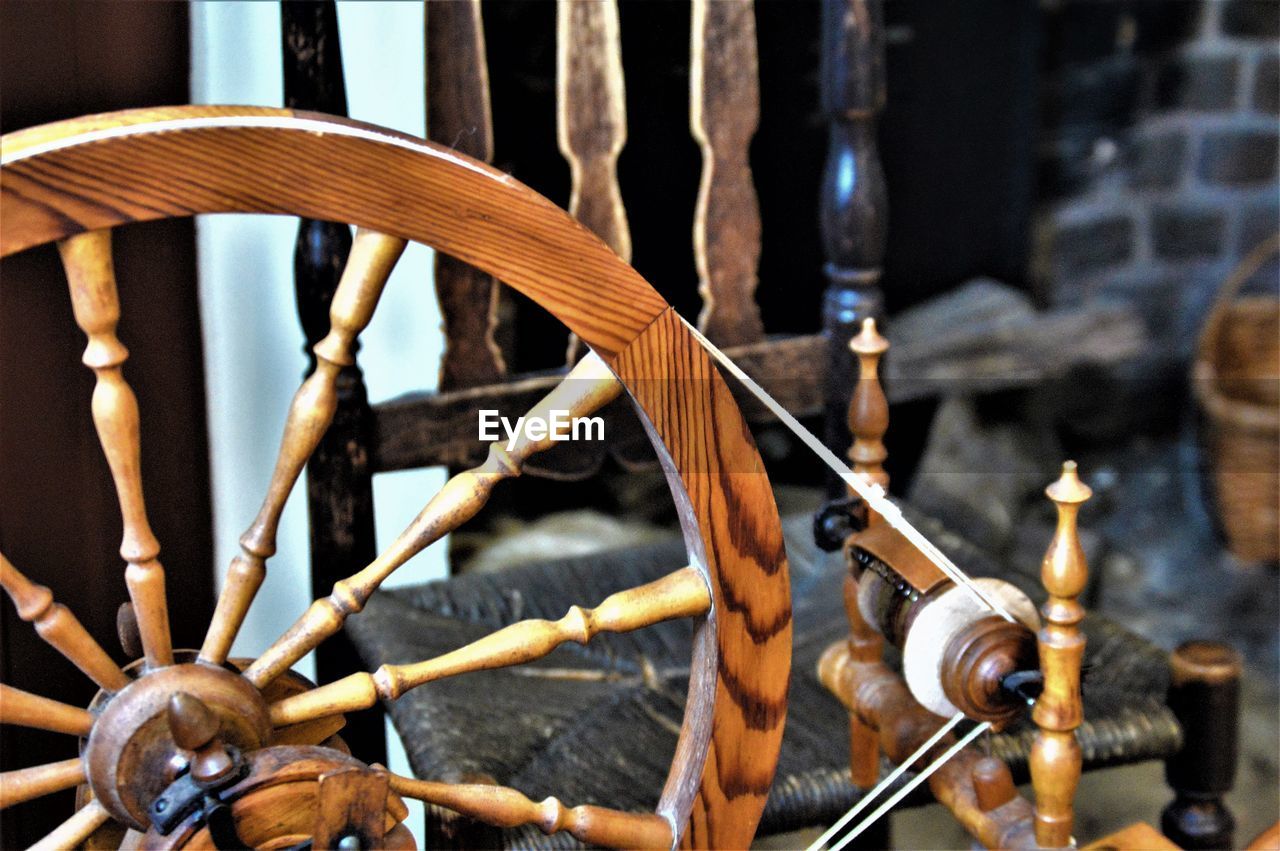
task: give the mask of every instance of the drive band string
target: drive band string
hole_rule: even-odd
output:
[[[828,851],[839,851],[855,838],[860,835],[954,756],[991,727],[990,722],[982,722],[976,726],[877,808],[846,834],[834,845]],[[876,798],[887,785],[886,781],[881,781],[867,796]],[[957,713],[944,729],[949,728],[951,724],[964,717],[962,713]],[[817,851],[821,846],[816,843],[806,851]]]
[[[963,713],[957,713],[941,728],[872,789],[865,793],[859,801],[834,823],[814,842],[808,847],[807,851],[819,851],[857,815],[874,801],[877,797],[903,774],[920,758],[932,748],[959,723],[965,719]]]

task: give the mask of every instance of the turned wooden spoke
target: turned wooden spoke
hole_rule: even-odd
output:
[[[121,555],[128,564],[125,577],[138,621],[139,630],[148,666],[172,665],[173,661],[163,568],[158,559],[160,545],[153,534],[146,515],[141,476],[138,403],[121,369],[129,353],[116,335],[120,307],[112,261],[110,231],[96,229],[59,242],[59,249],[68,280],[76,322],[89,338],[82,360],[97,376],[92,398],[92,415],[116,488],[124,525]]]
[[[21,619],[33,623],[39,635],[82,671],[101,688],[108,692],[118,691],[129,684],[130,679],[88,633],[71,611],[60,603],[55,603],[49,588],[31,582],[0,553],[0,583],[13,602]]]
[[[80,736],[87,736],[93,724],[94,718],[87,710],[27,692],[4,684],[0,684],[0,723],[22,726]]]
[[[274,679],[340,627],[348,615],[362,610],[369,597],[393,571],[436,540],[469,520],[484,506],[497,482],[520,475],[524,462],[531,456],[550,447],[555,442],[550,434],[536,440],[522,430],[509,451],[505,440],[494,441],[484,464],[453,476],[432,498],[415,519],[378,558],[354,575],[336,583],[331,594],[314,602],[297,622],[243,673],[245,677],[260,688]],[[590,354],[571,370],[525,417],[551,420],[551,412],[564,412],[569,418],[588,415],[618,397],[623,387],[601,359]]]
[[[559,149],[571,168],[570,214],[599,237],[624,260],[631,261],[632,247],[629,227],[616,170],[617,160],[626,142],[626,110],[617,0],[559,0],[557,7],[557,137]],[[579,346],[576,336],[571,335],[567,354],[570,364],[576,360]]]
[[[435,680],[466,673],[528,663],[544,657],[569,640],[585,645],[600,632],[627,632],[675,618],[701,616],[711,608],[711,596],[704,579],[693,567],[685,567],[653,582],[612,594],[594,608],[571,607],[566,615],[557,621],[531,619],[514,623],[458,649],[426,661],[403,665],[383,665],[373,674],[361,672],[316,689],[280,701],[271,707],[272,723],[277,727],[373,706],[379,699],[392,700],[411,689]]]
[[[62,824],[31,847],[28,851],[62,851],[69,848],[78,848],[110,818],[109,812],[96,801],[90,801]]]
[[[585,804],[570,809],[553,796],[536,803],[517,790],[507,787],[477,784],[454,784],[412,779],[389,774],[391,790],[402,796],[443,807],[498,827],[510,828],[533,824],[546,834],[566,831],[586,845],[621,848],[670,848],[673,843],[671,825],[666,819],[655,814],[631,813]]]
[[[78,757],[63,761],[0,773],[0,810],[46,795],[74,787],[86,781],[86,776],[82,761]]]
[[[265,560],[275,553],[278,526],[286,501],[305,465],[332,421],[337,407],[337,380],[342,368],[354,364],[355,340],[369,323],[387,281],[406,245],[405,240],[358,228],[343,274],[330,306],[330,332],[315,347],[316,369],[295,394],[288,414],[277,460],[265,497],[256,518],[240,540],[241,552],[233,559],[199,658],[214,664],[223,664],[255,595],[265,576]]]
[[[754,295],[758,282],[758,265],[761,248],[761,225],[759,208],[749,162],[749,146],[759,123],[759,92],[755,18],[752,0],[694,0],[692,7],[692,37],[690,79],[690,119],[692,134],[702,150],[703,166],[694,221],[695,256],[703,305],[698,327],[719,346],[755,343],[763,339],[763,326]]]

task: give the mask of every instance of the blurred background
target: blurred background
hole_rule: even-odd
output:
[[[1120,305],[1141,323],[1143,344],[1123,357],[1081,368],[1033,388],[962,399],[939,394],[894,407],[890,442],[894,489],[1004,557],[1036,569],[1050,522],[1035,494],[1067,452],[1076,455],[1099,496],[1085,517],[1097,579],[1091,602],[1168,648],[1189,636],[1227,638],[1247,653],[1255,734],[1240,787],[1266,782],[1275,821],[1277,616],[1275,566],[1225,549],[1206,422],[1188,379],[1215,296],[1247,256],[1280,231],[1280,7],[1271,0],[971,0],[963,4],[888,0],[885,15],[887,99],[878,130],[890,210],[883,286],[892,340],[895,319],[977,281],[1009,288],[1038,310]],[[264,489],[290,398],[307,365],[293,294],[294,220],[228,217],[125,228],[115,242],[131,380],[141,403],[147,496],[169,582],[177,647],[198,645],[224,568]],[[92,385],[54,252],[42,250],[5,260],[0,284],[0,548],[30,576],[48,585],[112,651],[116,605],[126,598],[118,554],[119,516],[87,407]],[[0,127],[4,132],[77,115],[137,106],[191,102],[282,105],[281,27],[276,3],[89,3],[8,1],[0,5]],[[812,333],[819,328],[824,277],[816,210],[829,128],[818,99],[819,6],[815,3],[757,3],[762,120],[750,154],[764,223],[759,300],[768,333]],[[702,158],[688,131],[690,17],[686,3],[620,2],[629,132],[618,170],[634,241],[634,265],[687,317],[699,310],[690,230]],[[570,173],[555,144],[555,5],[484,0],[497,166],[566,206]],[[338,3],[349,115],[416,134],[423,133],[423,11],[420,3]],[[428,249],[415,247],[400,265],[360,352],[372,402],[435,387],[441,344]],[[250,656],[264,648],[310,601],[305,504],[296,492],[286,512],[268,582],[235,651]],[[93,689],[1,605],[0,671],[5,682],[83,705]],[[388,542],[443,480],[442,469],[376,476],[379,543]],[[518,297],[507,353],[526,370],[562,363],[564,329]],[[599,501],[520,481],[482,532]],[[781,431],[757,435],[780,485],[816,487],[823,474]],[[0,731],[0,762],[8,769],[72,755],[58,736]],[[672,524],[670,508],[638,509],[653,484],[608,484],[610,506],[634,509],[618,541]],[[4,816],[0,846],[30,842],[64,817],[69,795]],[[1275,299],[1280,282],[1276,256],[1263,250],[1240,292]],[[449,543],[441,541],[396,576],[403,583],[445,575]],[[567,523],[547,528],[550,548],[600,531]]]

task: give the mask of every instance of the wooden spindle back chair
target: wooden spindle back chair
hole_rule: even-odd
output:
[[[846,414],[856,373],[847,344],[864,317],[884,318],[878,284],[884,251],[885,189],[875,142],[875,119],[884,102],[882,14],[878,0],[823,0],[822,104],[832,132],[819,207],[828,285],[819,334],[770,338],[756,300],[762,224],[748,154],[760,116],[756,26],[753,0],[691,0],[689,129],[704,158],[692,233],[701,307],[696,324],[797,416],[825,414],[825,440],[841,455],[851,446]],[[376,473],[431,466],[459,469],[479,463],[488,449],[475,438],[479,410],[524,411],[558,378],[524,373],[501,351],[501,290],[494,278],[443,252],[433,270],[445,338],[438,390],[369,405],[359,368],[353,361],[341,370],[335,418],[310,459],[308,481],[313,592],[319,594],[375,557],[371,477]],[[627,121],[617,2],[557,2],[556,7],[556,141],[571,170],[569,212],[625,260],[631,257],[631,237],[615,165],[626,142]],[[480,0],[426,3],[427,137],[485,162],[493,159],[493,134],[483,16]],[[331,3],[283,3],[286,106],[340,114],[346,113],[336,15]],[[320,341],[349,236],[324,222],[304,221],[299,235],[296,271],[300,313],[310,348]],[[552,471],[557,478],[582,478],[598,470],[607,448],[589,444],[576,446],[573,464]],[[340,639],[317,655],[321,680],[351,669],[358,656]],[[377,718],[356,719],[351,735],[364,751],[376,755],[380,738]],[[650,461],[646,448],[636,455],[623,439],[608,450],[633,463]],[[760,422],[768,416],[757,405],[743,408]],[[579,352],[571,339],[567,360],[572,364]],[[634,435],[634,427],[606,430]]]
[[[692,230],[702,307],[697,324],[798,415],[826,412],[828,441],[841,453],[849,446],[846,411],[852,384],[852,363],[845,345],[860,318],[883,312],[876,285],[883,248],[884,191],[874,140],[874,115],[884,98],[877,0],[853,0],[846,15],[843,1],[824,5],[824,101],[834,126],[822,210],[830,289],[824,334],[767,341],[755,296],[761,241],[760,217],[747,154],[760,112],[754,8],[751,0],[693,0],[690,63],[690,129],[703,154],[703,172]],[[445,339],[438,390],[370,406],[359,367],[353,360],[339,371],[335,417],[307,463],[312,592],[322,596],[334,582],[358,570],[375,557],[372,477],[375,473],[434,466],[462,469],[480,463],[487,448],[474,437],[480,409],[524,412],[558,377],[522,374],[501,349],[501,290],[495,278],[443,252],[433,270]],[[569,212],[627,261],[632,243],[615,165],[626,140],[626,116],[617,3],[557,2],[556,139],[572,173]],[[488,163],[493,157],[493,132],[481,2],[426,3],[427,137]],[[286,106],[345,115],[347,110],[335,7],[330,3],[283,2],[282,11]],[[346,228],[308,219],[300,227],[295,267],[299,307],[309,351],[327,332],[326,320],[341,264],[350,246]],[[359,655],[341,635],[316,653],[319,679],[338,677],[358,664]],[[382,758],[381,719],[373,712],[354,715],[347,735],[359,753]],[[578,444],[572,464],[553,468],[556,478],[580,478],[596,472],[607,451],[603,444]],[[650,463],[648,450],[621,440],[610,449],[633,463]],[[636,435],[628,423],[608,432]],[[579,356],[572,338],[567,360]],[[535,460],[528,474],[542,473]]]

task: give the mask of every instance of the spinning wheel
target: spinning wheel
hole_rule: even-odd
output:
[[[418,798],[503,827],[534,823],[547,832],[564,830],[591,844],[633,847],[746,847],[761,813],[780,748],[790,661],[791,627],[787,567],[772,494],[750,436],[725,385],[677,315],[628,265],[551,203],[489,167],[412,138],[360,124],[275,109],[187,107],[124,112],[35,128],[3,138],[0,255],[58,240],[77,322],[89,339],[83,361],[97,374],[92,413],[115,482],[124,522],[122,557],[144,659],[122,670],[49,592],[0,559],[0,580],[22,616],[102,689],[88,710],[4,687],[0,721],[81,736],[82,757],[0,775],[0,807],[86,783],[93,798],[40,845],[60,848],[82,841],[110,820],[147,834],[145,843],[170,847],[239,841],[264,846],[362,847],[405,842],[401,796]],[[453,477],[384,553],[314,604],[263,655],[241,667],[227,660],[231,645],[265,573],[285,500],[334,412],[337,377],[407,240],[428,244],[508,282],[555,315],[593,350],[532,412],[586,415],[627,390],[660,456],[681,517],[690,563],[655,582],[613,595],[591,610],[574,607],[559,621],[523,621],[443,656],[311,688],[288,669],[342,625],[398,566],[480,511],[497,482],[520,474],[523,461],[552,443],[523,434],[511,447],[495,443],[484,464]],[[317,367],[293,399],[277,463],[260,512],[243,537],[199,653],[171,648],[160,546],[148,527],[141,484],[137,404],[121,370],[128,353],[114,332],[120,312],[110,258],[110,228],[131,222],[215,212],[280,213],[355,224],[356,240],[331,310],[331,333],[315,347]],[[565,807],[553,798],[536,804],[512,788],[410,780],[361,764],[342,751],[340,715],[440,678],[538,659],[565,641],[588,642],[597,632],[634,630],[675,617],[697,618],[688,700],[676,753],[655,814],[634,814],[593,806]]]

